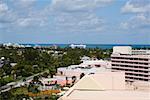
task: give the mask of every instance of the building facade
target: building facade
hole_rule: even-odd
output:
[[[115,47],[113,48],[113,52],[111,56],[112,71],[124,71],[125,73],[125,77],[126,81],[134,82],[135,81],[145,81],[150,82],[150,55],[149,50],[132,50],[132,48],[128,46],[121,46],[119,47]]]

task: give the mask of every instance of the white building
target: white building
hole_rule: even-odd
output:
[[[86,46],[87,45],[79,44],[71,44],[70,47],[74,49],[75,48],[84,48],[85,50]]]
[[[100,59],[102,60],[94,60],[84,61],[84,62],[80,64],[80,66],[87,67],[104,67],[111,68],[111,62],[109,61],[104,60]]]
[[[16,43],[4,43],[3,46],[8,46],[6,47],[12,46],[13,47],[24,48],[26,46]]]
[[[106,100],[149,100],[150,96],[149,92],[147,91],[139,90],[141,91],[134,90],[130,90],[126,89],[125,82],[125,77],[124,73],[116,72],[112,72],[108,73],[108,72],[106,73],[102,73],[90,75],[87,75],[85,76],[80,80],[72,87],[69,90],[65,95],[59,98],[59,100],[101,100],[99,99]]]
[[[80,58],[81,60],[81,62],[90,61],[99,60],[95,57],[93,57],[91,58],[87,56],[84,56]]]
[[[60,96],[59,100],[102,100],[100,99],[105,100],[149,100],[150,96],[150,95],[149,91],[141,90],[132,90],[126,89],[125,80],[125,74],[120,72],[105,72],[107,73],[102,73],[90,75],[87,75],[85,76],[80,80],[72,87],[61,97]]]
[[[82,62],[86,61],[90,61],[91,59],[91,58],[87,56],[83,56],[82,58],[81,56],[81,60]]]
[[[139,81],[149,81],[150,83],[150,50],[132,50],[132,48],[128,46],[118,46],[113,48],[113,52],[111,56],[112,67],[112,71],[124,71],[126,76],[124,77],[126,77],[126,81],[132,81],[130,82]]]
[[[58,74],[59,74],[70,77],[75,76],[79,77],[81,74],[82,73],[87,74],[105,72],[111,72],[111,63],[108,61],[100,60],[96,60],[94,61],[86,61],[82,63],[79,65],[73,65],[66,67],[62,68],[58,68]]]

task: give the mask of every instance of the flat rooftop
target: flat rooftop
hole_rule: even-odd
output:
[[[68,98],[64,100],[101,100],[99,99],[104,100],[150,100],[150,90],[149,92],[139,91],[133,91],[129,90],[131,91],[125,90],[115,90],[117,91],[111,90],[101,91],[83,90],[73,90],[71,94],[67,96],[69,97]]]

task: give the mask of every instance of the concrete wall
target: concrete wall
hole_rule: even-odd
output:
[[[122,54],[132,54],[132,47],[128,46],[114,46],[113,49],[113,54],[119,54],[117,53]]]

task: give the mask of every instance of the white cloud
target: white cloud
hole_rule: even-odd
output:
[[[130,18],[127,22],[122,23],[123,27],[127,29],[130,28],[134,29],[135,28],[145,28],[143,27],[148,28],[150,27],[150,17],[143,15],[136,15],[138,16],[134,16]]]
[[[149,30],[150,26],[150,9],[149,11],[150,7],[150,1],[148,0],[130,0],[126,2],[126,3],[121,10],[122,10],[123,13],[131,13],[132,15],[132,17],[131,17],[127,20],[121,23],[121,27],[125,29],[135,29],[140,31],[141,30],[145,30],[143,31],[148,30]]]
[[[9,6],[5,3],[1,1],[0,2],[0,29],[6,29],[10,28],[10,27],[12,24],[13,23],[16,21],[17,17],[14,11],[13,13],[9,8]]]
[[[32,5],[34,4],[36,0],[11,0],[9,1],[2,1],[0,4],[0,8],[6,9],[4,11],[0,10],[1,11],[0,16],[0,22],[1,28],[6,28],[10,30],[14,28],[21,28],[31,26],[29,27],[36,26],[41,26],[45,25],[44,21],[47,22],[45,21],[47,16],[42,16],[40,11],[35,10],[31,9],[34,7]],[[8,3],[9,5],[9,6],[7,5]]]
[[[8,11],[8,6],[4,3],[0,3],[0,14],[4,13],[4,12]]]
[[[11,0],[12,4],[13,4],[18,7],[21,8],[27,8],[32,6],[37,0]]]
[[[148,0],[131,0],[127,1],[127,2],[123,8],[122,7],[122,12],[125,13],[144,13],[149,11],[150,7],[150,1]]]
[[[57,16],[54,18],[54,22],[53,23],[55,24],[53,24],[55,28],[56,32],[59,28],[62,32],[62,30],[65,31],[67,30],[73,32],[73,31],[75,32],[80,31],[84,32],[85,31],[100,31],[100,27],[102,29],[104,24],[103,19],[102,19],[98,17],[94,14],[88,13],[79,13],[81,14],[74,13],[76,14],[62,13],[64,14],[59,14],[59,16]]]
[[[17,20],[14,24],[15,24],[21,27],[26,27],[30,26],[34,27],[43,26],[45,25],[46,19],[38,17],[33,18],[35,17],[28,17],[26,18],[21,18]]]
[[[10,0],[11,6],[5,7],[6,8],[4,9],[9,11],[3,15],[5,16],[0,17],[0,20],[1,26],[5,26],[6,27],[8,26],[12,28],[17,28],[36,27],[46,27],[50,29],[52,31],[59,31],[57,30],[68,32],[66,31],[74,32],[78,31],[79,32],[95,31],[99,31],[103,30],[105,24],[103,19],[96,15],[95,10],[96,9],[100,7],[103,7],[109,4],[115,0],[52,0],[52,2],[46,6],[45,5],[44,9],[38,10],[40,9],[34,8],[37,6],[33,6],[37,0]],[[4,25],[4,24],[1,22],[5,20],[6,21],[10,20],[10,22],[9,23]],[[3,2],[3,4],[6,4],[6,2]]]
[[[92,10],[96,8],[105,6],[109,4],[113,1],[115,0],[52,0],[52,5],[53,9],[61,11],[66,11],[70,12],[77,11],[87,11]]]
[[[115,0],[52,0],[52,3],[49,8],[46,9],[48,14],[49,12],[53,17],[54,15],[53,25],[53,29],[56,31],[61,30],[61,32],[64,31],[79,32],[79,31],[83,33],[84,32],[98,32],[103,30],[105,25],[104,20],[100,17],[96,15],[95,9],[98,9],[99,7],[103,7],[109,4]]]

